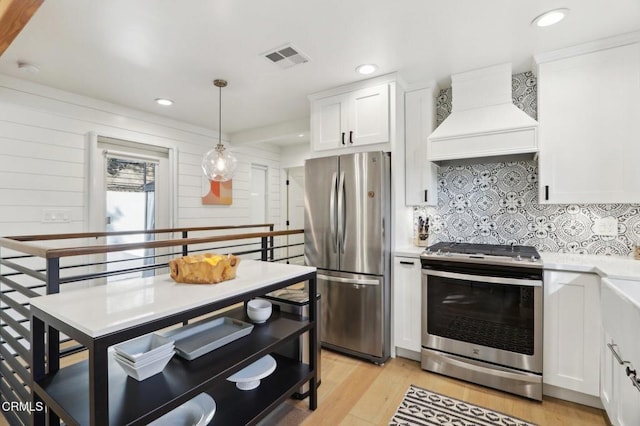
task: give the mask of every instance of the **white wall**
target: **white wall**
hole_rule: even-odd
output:
[[[270,178],[269,211],[270,219],[279,230],[281,224],[280,173],[280,148],[264,144],[257,146],[244,145],[230,148],[240,161],[233,182],[233,206],[205,206],[201,205],[202,177],[200,163],[202,155],[217,143],[217,132],[159,116],[58,90],[0,74],[0,235],[82,232],[87,230],[86,215],[86,139],[89,132],[120,139],[176,147],[178,155],[177,216],[174,226],[206,226],[249,223],[249,176],[251,162],[268,165]],[[44,209],[63,209],[71,212],[71,221],[67,223],[43,223]]]
[[[308,141],[307,143],[294,145],[282,146],[280,151],[281,159],[281,165],[283,169],[294,168],[299,167],[303,167],[305,160],[311,158],[311,153],[310,144]]]

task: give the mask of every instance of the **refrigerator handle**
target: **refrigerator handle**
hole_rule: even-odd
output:
[[[345,185],[345,176],[344,172],[340,172],[340,180],[338,186],[338,245],[340,249],[339,252],[344,253],[345,243],[345,213],[346,208],[344,200]]]
[[[335,253],[338,245],[338,234],[336,231],[336,198],[337,176],[337,172],[333,173],[331,183],[331,188],[329,204],[330,212],[329,211],[330,219],[329,217],[330,225],[330,236],[332,243],[332,252]]]
[[[380,285],[380,281],[375,279],[352,279],[340,277],[330,276],[318,273],[317,278],[322,280],[341,283],[359,285]]]

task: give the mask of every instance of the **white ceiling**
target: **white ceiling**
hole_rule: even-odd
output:
[[[448,86],[450,74],[503,62],[512,62],[514,72],[530,70],[532,56],[538,53],[640,29],[640,0],[449,0],[116,0],[102,1],[80,0],[47,0],[0,59],[0,73],[177,119],[212,129],[217,129],[218,89],[211,84],[214,78],[226,78],[230,85],[223,90],[223,132],[233,133],[309,117],[308,94],[363,79],[353,71],[358,64],[375,63],[380,67],[375,75],[398,71],[408,83],[432,80]],[[311,59],[309,63],[283,70],[266,60],[260,54],[290,42]],[[541,12],[557,7],[569,7],[571,11],[567,19],[557,26],[540,29],[529,24]],[[40,72],[34,75],[17,69],[17,61],[26,61],[39,66]],[[176,101],[172,107],[162,107],[153,102],[156,97],[166,97]]]

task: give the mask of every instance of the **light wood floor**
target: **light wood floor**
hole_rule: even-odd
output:
[[[392,359],[381,367],[332,352],[323,349],[321,367],[322,381],[319,391],[319,401],[318,408],[304,419],[301,424],[306,425],[387,425],[408,388],[411,384],[474,404],[515,416],[542,426],[568,425],[585,426],[606,425],[605,414],[600,410],[547,397],[541,403],[424,371],[417,362],[401,358]],[[297,409],[308,409],[307,401],[300,401],[293,404]],[[300,424],[287,422],[286,416],[279,424]],[[301,413],[289,413],[292,419]]]
[[[319,388],[318,408],[314,412],[308,411],[308,401],[289,401],[262,423],[269,426],[328,425],[364,426],[371,425],[387,425],[408,388],[412,384],[455,398],[524,419],[542,426],[566,425],[571,426],[607,426],[604,411],[547,397],[541,403],[424,371],[417,362],[401,358],[390,359],[383,367],[323,349],[321,359],[322,384]],[[85,358],[84,352],[63,359],[63,366]],[[4,418],[0,416],[0,425],[6,425]]]

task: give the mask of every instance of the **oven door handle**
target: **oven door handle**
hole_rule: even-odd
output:
[[[486,276],[472,275],[449,272],[426,269],[423,269],[421,274],[441,277],[445,278],[465,280],[486,283],[509,285],[525,286],[542,287],[542,280],[535,280],[511,278],[507,278]]]
[[[517,373],[498,369],[498,367],[490,368],[478,365],[468,360],[464,360],[449,354],[438,354],[445,362],[460,368],[486,374],[524,382],[535,383],[539,383],[541,380],[541,376],[530,373]]]

